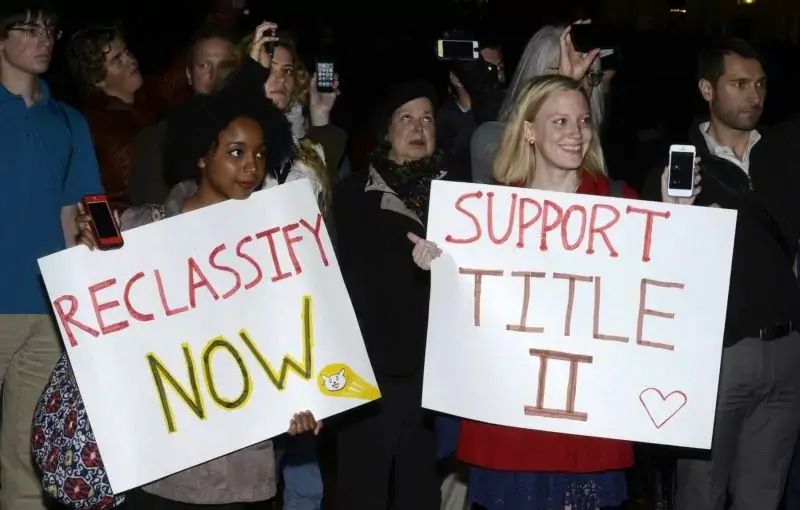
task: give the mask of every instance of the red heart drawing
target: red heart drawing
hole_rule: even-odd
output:
[[[655,427],[659,429],[671,419],[681,409],[686,405],[688,399],[685,393],[677,390],[670,393],[665,397],[661,391],[655,388],[647,388],[639,394],[639,399]]]

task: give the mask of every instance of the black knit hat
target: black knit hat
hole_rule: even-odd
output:
[[[292,157],[295,150],[289,123],[281,111],[265,96],[263,87],[247,93],[237,90],[235,94],[225,89],[210,95],[196,95],[172,114],[168,121],[165,151],[165,161],[169,173],[175,176],[169,184],[198,178],[199,172],[197,165],[199,159],[206,155],[222,131],[234,120],[239,117],[251,118],[261,124],[266,144],[267,172],[276,172]]]
[[[386,99],[379,108],[377,114],[375,121],[375,130],[377,137],[377,142],[382,143],[386,135],[392,116],[396,110],[411,101],[421,98],[427,98],[431,103],[435,112],[438,104],[438,96],[434,87],[429,81],[422,79],[418,79],[403,83],[391,89]]]

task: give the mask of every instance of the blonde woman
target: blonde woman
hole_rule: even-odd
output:
[[[458,458],[470,465],[468,499],[488,510],[590,510],[619,505],[628,498],[624,470],[633,464],[633,448],[629,442],[536,431],[462,420],[457,452]],[[493,177],[499,184],[543,190],[609,196],[611,191],[604,165],[602,151],[594,126],[586,92],[580,83],[566,76],[546,75],[535,78],[519,92],[517,101],[510,112],[494,163]],[[429,258],[440,253],[429,241],[419,240],[411,254],[422,268],[430,267]],[[635,199],[633,190],[626,188],[622,195]]]
[[[633,464],[633,448],[630,442],[521,429],[462,420],[457,453],[460,460],[470,464],[468,499],[488,510],[590,510],[621,505],[628,497],[624,470]],[[495,181],[506,185],[551,191],[609,196],[612,184],[606,175],[603,156],[585,89],[578,81],[564,76],[547,75],[535,78],[520,91],[517,101],[509,114],[493,169]],[[425,270],[442,251],[429,241],[410,237],[414,243],[412,258]],[[626,186],[621,194],[628,198],[636,198],[635,192]],[[698,186],[699,174],[694,178]]]

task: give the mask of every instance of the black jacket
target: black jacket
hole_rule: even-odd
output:
[[[701,159],[702,190],[695,203],[698,207],[718,204],[721,208],[738,210],[728,301],[724,345],[729,346],[746,337],[758,337],[761,329],[791,320],[797,328],[800,324],[800,294],[793,270],[800,228],[800,122],[793,121],[772,128],[758,129],[762,136],[752,149],[750,157],[749,177],[741,168],[726,160],[710,154],[697,122],[689,133],[689,142],[695,146]],[[642,198],[660,201],[660,177],[664,166],[652,171],[646,182]],[[700,246],[686,249],[704,249]]]
[[[382,191],[365,191],[369,170],[352,175],[339,183],[334,191],[334,222],[336,227],[338,244],[337,258],[362,332],[369,357],[379,383],[388,379],[412,381],[421,384],[425,353],[430,283],[430,274],[418,268],[412,259],[411,253],[413,246],[407,238],[408,231],[424,237],[426,232],[420,223],[405,215],[381,208]]]

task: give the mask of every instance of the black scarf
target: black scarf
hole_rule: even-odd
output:
[[[424,225],[427,221],[428,208],[432,181],[442,177],[446,174],[446,166],[441,156],[438,152],[426,158],[401,164],[388,159],[388,150],[387,146],[381,146],[374,151],[371,157],[372,166],[385,182],[388,187],[402,200],[406,207],[417,215]]]

